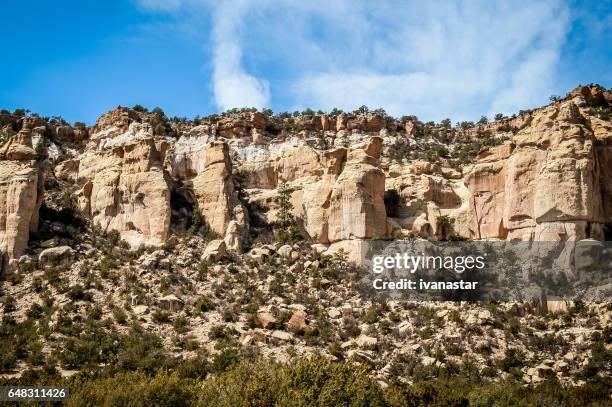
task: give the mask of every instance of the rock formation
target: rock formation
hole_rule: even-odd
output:
[[[592,238],[602,239],[605,226],[611,221],[604,208],[604,202],[609,202],[610,198],[607,186],[607,176],[611,163],[607,158],[607,139],[595,134],[590,123],[579,106],[586,107],[584,97],[578,92],[571,98],[534,112],[530,125],[519,131],[512,141],[479,155],[474,166],[466,172],[465,182],[470,192],[469,228],[473,237],[480,239],[491,238],[529,240],[556,240]]]
[[[373,137],[365,148],[349,151],[346,165],[333,187],[330,198],[328,237],[330,242],[354,239],[387,238],[387,229],[386,214],[384,202],[385,174],[379,167],[379,160],[382,147],[382,139],[378,137]]]
[[[207,146],[205,151],[206,159],[204,170],[192,180],[193,189],[197,202],[197,208],[204,221],[213,233],[220,236],[226,236],[230,222],[234,221],[226,242],[229,247],[235,250],[240,250],[240,242],[239,235],[244,233],[242,229],[246,227],[247,220],[245,209],[238,199],[234,186],[232,175],[232,166],[229,154],[229,148],[226,143],[214,142]]]
[[[116,230],[120,232],[122,237],[133,247],[137,247],[141,244],[160,245],[167,239],[170,225],[170,187],[161,166],[153,139],[131,141],[100,152],[85,153],[80,160],[77,178],[84,183],[79,195],[80,209],[95,224],[100,224],[105,231]]]
[[[5,143],[0,150],[0,250],[2,254],[2,269],[11,268],[27,246],[30,232],[36,231],[38,226],[39,210],[43,198],[42,175],[35,160],[36,155],[32,145],[31,128],[31,121],[24,118],[22,130]]]
[[[576,88],[565,98],[538,109],[493,122],[454,128],[446,124],[423,124],[413,117],[400,121],[376,112],[286,115],[273,116],[248,110],[193,120],[167,119],[160,110],[150,112],[120,107],[100,117],[92,128],[73,127],[64,122],[51,123],[35,116],[26,120],[15,114],[0,114],[0,129],[10,136],[0,150],[3,192],[2,245],[9,263],[20,255],[28,242],[28,230],[35,229],[42,195],[33,142],[46,147],[52,184],[56,178],[70,185],[64,192],[75,195],[82,216],[105,231],[116,230],[133,248],[143,245],[163,245],[173,233],[182,234],[196,211],[211,233],[223,240],[228,250],[239,252],[256,231],[248,225],[253,218],[259,229],[269,227],[277,219],[279,186],[287,184],[294,215],[304,235],[314,243],[355,249],[363,239],[440,238],[439,219],[452,222],[454,236],[475,239],[513,239],[544,240],[602,238],[611,233],[612,217],[612,128],[609,117],[612,94],[597,85]],[[480,151],[470,165],[464,153],[476,145]]]
[[[95,224],[99,224],[104,231],[117,230],[132,247],[137,247],[142,244],[149,245],[162,245],[168,237],[170,226],[170,187],[168,178],[163,169],[161,157],[151,133],[146,127],[134,122],[129,122],[129,113],[120,109],[101,118],[92,134],[92,141],[97,144],[79,157],[78,169],[75,177],[81,185],[78,195],[80,212]]]

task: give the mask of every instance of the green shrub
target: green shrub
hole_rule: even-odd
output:
[[[518,349],[514,348],[510,348],[506,350],[504,358],[499,361],[499,368],[504,371],[509,372],[513,368],[520,368],[523,366],[525,357],[522,351]]]
[[[169,312],[161,310],[162,309],[156,309],[152,314],[152,320],[157,323],[169,323],[170,321],[170,316]]]
[[[228,371],[206,381],[201,389],[200,405],[221,406],[237,406],[241,405],[262,406],[385,406],[383,392],[379,386],[368,374],[364,368],[330,361],[320,356],[300,359],[291,364],[283,365],[261,361],[254,364],[244,362],[237,365]]]
[[[131,406],[136,407],[141,406],[145,407],[152,406],[192,406],[198,395],[198,389],[190,380],[182,379],[176,374],[171,375],[161,372],[154,377],[149,377],[140,372],[120,373],[110,378],[93,381],[77,383],[72,390],[66,406]]]
[[[200,296],[197,301],[195,307],[196,312],[200,313],[204,313],[215,309],[215,305],[213,301],[207,296]]]
[[[122,324],[122,325],[126,323],[127,319],[127,314],[122,308],[116,307],[113,310],[113,316],[117,322],[117,323]]]
[[[67,295],[71,300],[76,301],[82,300],[83,301],[91,301],[92,299],[92,295],[88,292],[86,291],[82,285],[78,284],[77,284],[73,286],[68,290]]]

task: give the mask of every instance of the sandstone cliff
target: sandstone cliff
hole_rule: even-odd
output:
[[[22,124],[22,129],[14,136],[8,140],[0,150],[0,249],[2,253],[2,270],[10,267],[22,254],[28,243],[30,231],[36,231],[38,224],[38,213],[43,197],[42,185],[39,168],[36,162],[36,155],[32,145],[32,120],[23,119]]]
[[[33,144],[45,152],[57,193],[71,193],[82,218],[106,232],[116,230],[134,249],[142,245],[161,246],[174,234],[182,235],[197,214],[211,234],[223,239],[228,248],[238,252],[258,238],[258,232],[272,226],[277,218],[279,186],[288,185],[293,212],[303,235],[313,243],[343,247],[362,240],[418,237],[433,239],[444,238],[440,218],[451,224],[451,236],[475,239],[516,239],[539,240],[605,238],[612,223],[612,210],[610,92],[598,86],[579,87],[566,97],[547,106],[489,123],[422,123],[409,115],[397,121],[381,112],[360,111],[330,115],[309,112],[296,116],[285,114],[274,116],[246,110],[191,121],[167,117],[160,111],[149,112],[120,107],[104,115],[91,128],[71,127],[67,123],[31,117],[21,127],[19,115],[2,115],[0,122],[10,136],[0,150],[3,192],[3,246],[8,263],[19,257],[27,244],[29,229],[35,230],[42,195]]]
[[[588,115],[589,101],[580,90],[573,93],[566,99],[534,112],[531,116],[530,124],[519,131],[513,139],[505,144],[482,153],[477,157],[475,165],[466,171],[465,182],[470,192],[469,227],[471,236],[478,239],[491,238],[545,241],[588,238],[603,239],[612,220],[606,207],[611,198],[608,186],[608,176],[612,163],[608,158],[610,124]]]
[[[139,360],[174,367],[180,358],[189,363],[184,373],[208,374],[199,367],[222,365],[237,354],[261,353],[285,361],[314,351],[367,365],[381,382],[397,381],[396,369],[418,372],[405,378],[462,370],[471,377],[522,378],[525,385],[556,377],[563,385],[583,383],[583,378],[611,376],[601,365],[609,356],[610,321],[609,284],[600,291],[601,303],[548,300],[536,291],[529,302],[501,303],[372,301],[353,288],[360,271],[337,252],[348,249],[348,259],[358,260],[362,243],[371,239],[610,239],[612,175],[612,94],[598,86],[578,88],[562,99],[544,107],[487,123],[424,123],[411,116],[396,119],[367,109],[329,115],[307,111],[295,115],[236,110],[205,118],[168,118],[159,110],[118,108],[102,116],[93,127],[71,126],[60,119],[0,113],[0,249],[3,254],[2,319],[8,335],[2,335],[6,351],[0,374],[28,377],[56,369],[66,376],[91,365],[107,371]],[[101,339],[114,345],[98,351]],[[278,234],[283,227],[300,234]]]

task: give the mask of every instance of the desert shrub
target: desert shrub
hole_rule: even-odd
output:
[[[240,362],[241,358],[241,354],[239,349],[235,347],[231,346],[225,346],[220,352],[215,355],[210,366],[211,372],[216,373],[221,373],[226,371],[232,367]]]
[[[113,316],[117,322],[118,323],[124,325],[127,321],[127,314],[123,309],[119,307],[115,307],[113,310]]]
[[[610,376],[612,373],[612,350],[607,349],[605,345],[601,342],[597,342],[591,345],[591,357],[588,363],[577,375],[578,378],[592,382],[596,382],[600,381],[600,374]]]
[[[213,301],[207,296],[200,296],[197,301],[195,307],[196,312],[200,313],[204,313],[215,309],[215,305]]]
[[[113,370],[95,374],[78,375],[70,379],[61,379],[50,361],[45,362],[39,369],[26,371],[21,379],[0,378],[0,384],[31,383],[68,386],[71,394],[67,404],[80,406],[115,405],[146,406],[150,405],[205,406],[386,406],[394,407],[457,406],[493,407],[498,406],[537,406],[546,407],[569,406],[598,406],[609,405],[610,379],[602,379],[573,387],[564,387],[556,380],[548,380],[534,386],[526,386],[516,381],[506,379],[496,383],[483,381],[478,377],[451,377],[446,374],[437,379],[422,379],[424,367],[414,357],[406,356],[398,369],[395,362],[390,372],[397,376],[405,375],[408,370],[414,370],[413,385],[394,380],[384,390],[363,365],[335,362],[318,355],[294,359],[289,363],[281,364],[268,359],[254,360],[236,347],[227,347],[209,363],[207,352],[199,352],[196,357],[177,364],[159,363],[147,366],[121,365],[122,371]],[[126,352],[135,352],[133,361],[155,352],[155,347],[149,347],[151,338],[143,335],[133,339]],[[3,355],[0,361],[14,364],[17,359],[14,351]],[[140,350],[133,348],[138,343],[146,345]],[[36,346],[32,346],[32,357],[36,359]]]
[[[68,290],[67,295],[71,300],[76,301],[82,300],[83,301],[91,301],[92,299],[92,295],[88,292],[86,291],[82,285],[78,284],[77,284],[73,286]]]
[[[201,216],[197,208],[194,208],[193,214],[187,229],[186,233],[187,237],[198,236],[202,237],[206,241],[211,241],[219,237],[219,236],[214,233],[207,224],[203,221]]]
[[[460,240],[460,239],[455,233],[454,224],[456,220],[446,215],[441,215],[436,218],[436,233],[441,241],[445,241]]]
[[[504,357],[499,362],[498,367],[504,371],[508,372],[514,368],[519,368],[519,369],[523,366],[525,357],[522,351],[518,349],[514,348],[507,349]]]
[[[189,323],[187,318],[183,315],[179,315],[174,319],[173,324],[172,324],[176,332],[180,334],[187,332],[189,329]]]
[[[169,323],[170,321],[170,313],[166,311],[160,309],[156,309],[152,314],[152,320],[157,323]]]
[[[192,406],[197,398],[197,389],[194,383],[187,379],[182,379],[176,374],[169,374],[162,372],[151,378],[140,372],[130,372],[128,373],[120,373],[110,378],[76,383],[71,390],[71,394],[67,406],[118,406],[123,405],[136,406]]]
[[[26,314],[27,317],[33,319],[38,319],[42,316],[43,312],[43,310],[41,306],[37,303],[32,303]]]
[[[263,361],[255,363],[240,363],[228,371],[206,381],[201,390],[200,405],[230,406],[245,405],[262,406],[266,405],[321,406],[385,406],[381,388],[368,374],[364,368],[330,361],[320,356],[314,356],[309,358],[299,359],[295,363],[284,365]]]

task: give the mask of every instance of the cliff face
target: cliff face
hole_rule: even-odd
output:
[[[588,115],[589,100],[578,90],[565,100],[539,110],[533,114],[530,125],[519,131],[511,141],[484,153],[477,157],[476,164],[466,171],[465,182],[470,192],[468,224],[471,236],[478,239],[491,238],[529,240],[556,240],[592,238],[603,239],[611,221],[609,209],[610,196],[609,175],[612,163],[609,159],[610,122]]]
[[[105,231],[116,229],[127,242],[136,247],[141,244],[160,245],[168,239],[170,226],[170,190],[167,177],[162,168],[158,152],[152,138],[133,140],[107,149],[87,152],[80,157],[76,179],[84,185],[77,193],[81,213],[95,224],[99,224]]]
[[[1,268],[5,269],[13,265],[27,246],[30,232],[37,231],[39,210],[43,197],[42,184],[40,178],[39,168],[36,162],[36,155],[32,145],[32,122],[28,120],[23,120],[21,131],[9,139],[0,150],[0,249],[3,255]]]
[[[335,115],[267,116],[260,113],[241,112],[195,121],[167,120],[162,113],[146,113],[120,107],[100,117],[96,125],[88,129],[47,123],[35,117],[20,124],[18,117],[2,117],[3,126],[22,127],[0,150],[0,239],[7,266],[20,256],[27,244],[29,231],[36,228],[42,193],[32,140],[44,144],[49,157],[46,176],[59,180],[59,190],[73,195],[79,215],[106,231],[117,230],[133,249],[142,245],[162,246],[174,234],[182,234],[196,213],[211,233],[223,239],[227,247],[238,252],[256,236],[261,224],[273,224],[277,217],[279,188],[287,185],[294,214],[305,237],[314,243],[349,248],[354,241],[408,237],[441,238],[441,218],[450,219],[454,235],[472,239],[512,239],[543,240],[605,238],[612,223],[612,126],[609,114],[612,98],[609,92],[595,86],[577,88],[562,100],[516,117],[459,128],[426,125],[411,118],[400,122],[377,111]],[[471,163],[465,151],[482,150]]]

